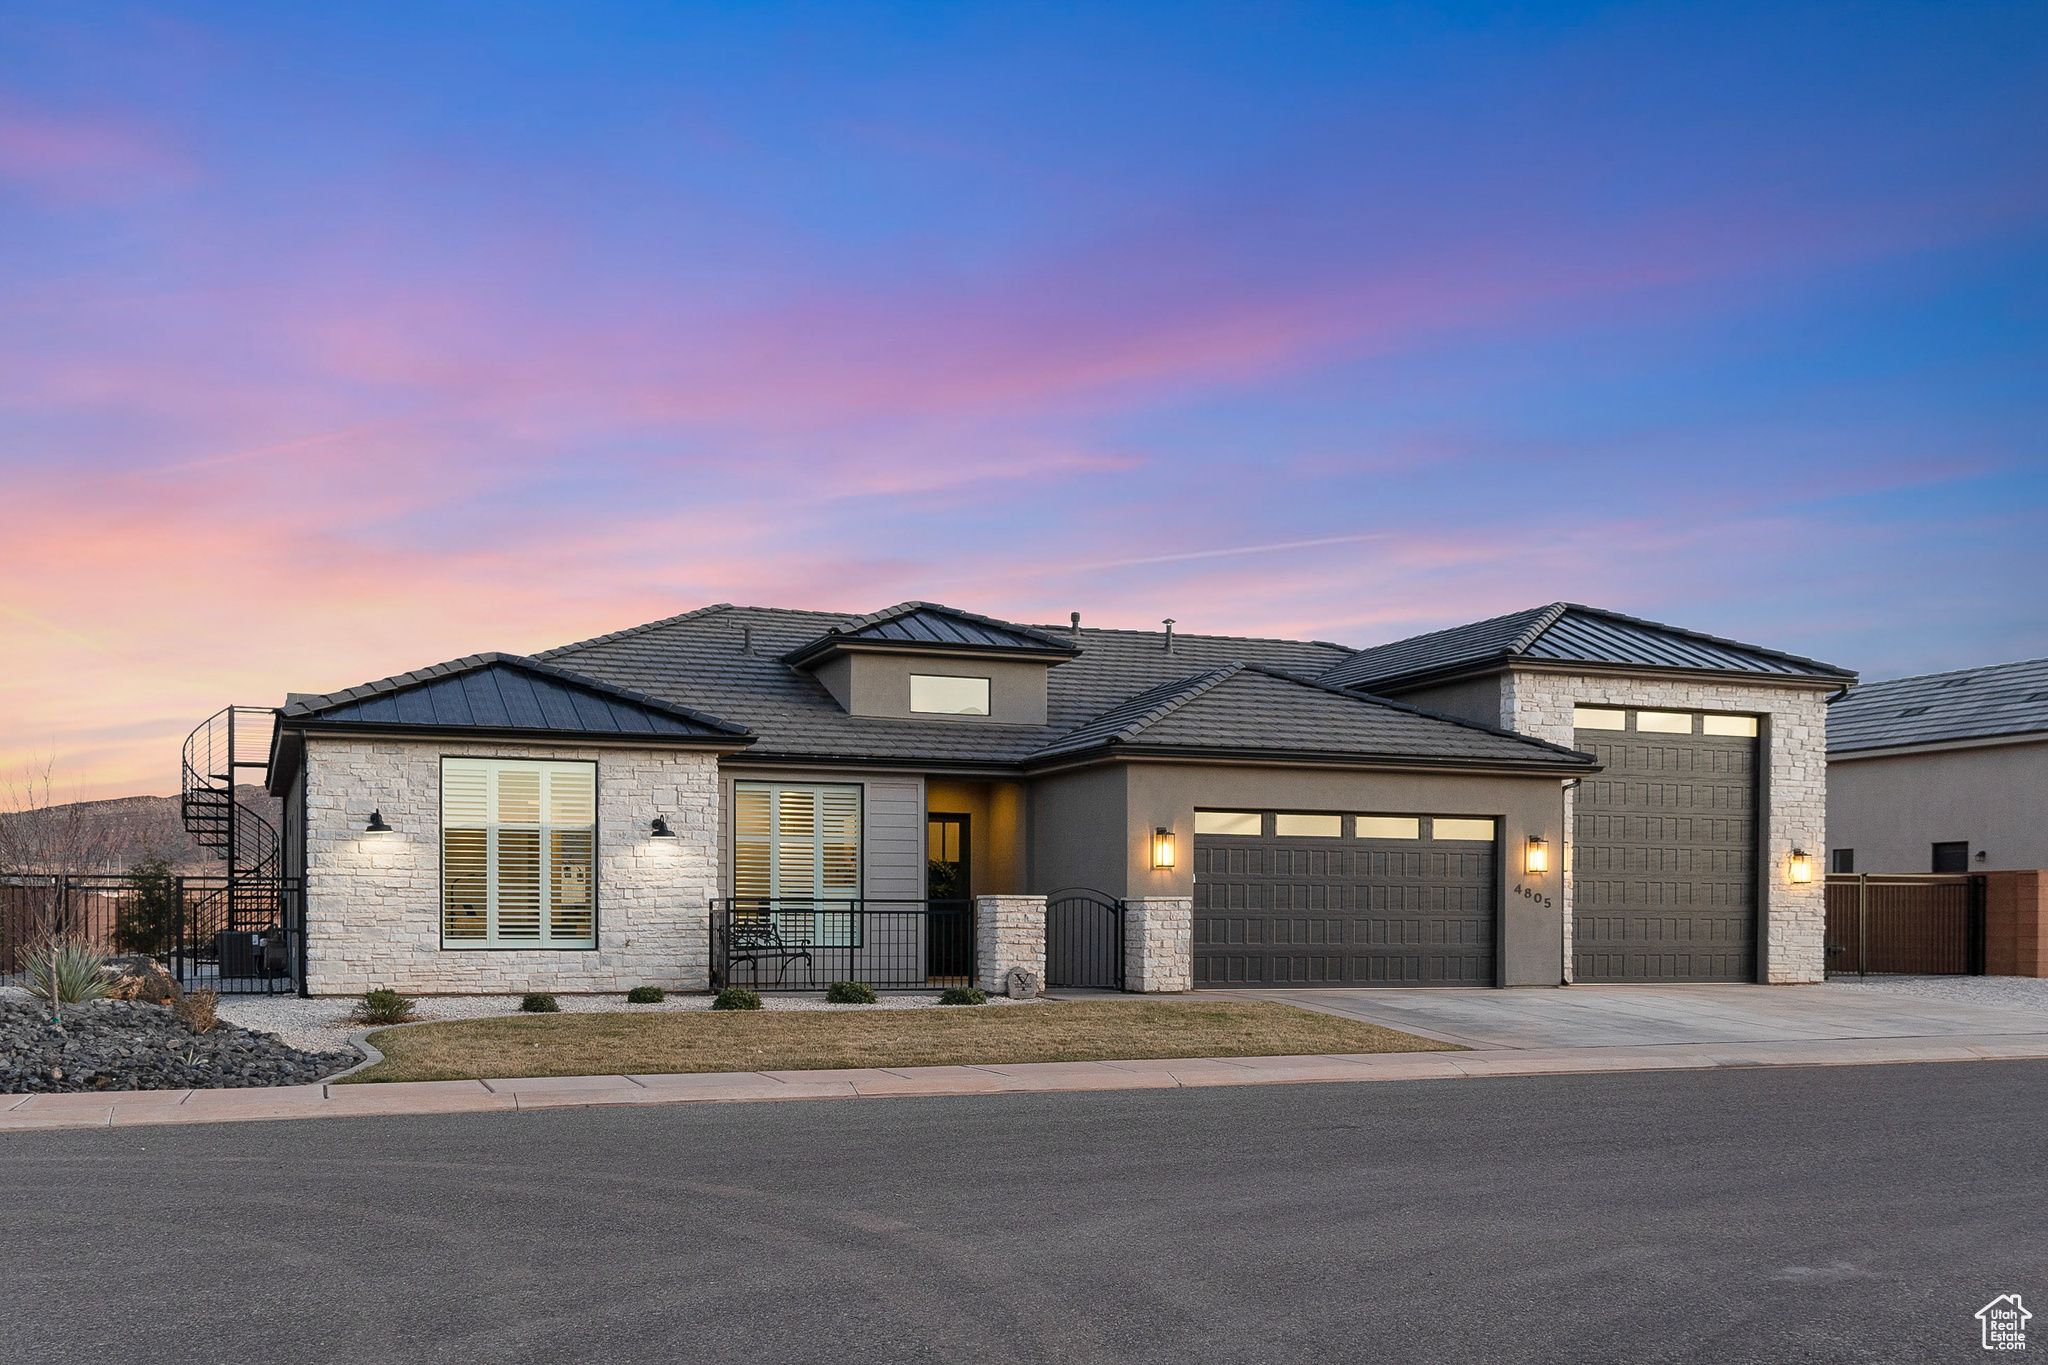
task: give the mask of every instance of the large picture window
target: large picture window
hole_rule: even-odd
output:
[[[737,783],[734,800],[734,891],[737,913],[772,917],[785,942],[857,947],[857,917],[849,913],[860,896],[862,789],[857,785],[796,785]]]
[[[444,948],[592,948],[596,947],[595,808],[596,767],[594,763],[458,758],[442,759],[442,944]]]

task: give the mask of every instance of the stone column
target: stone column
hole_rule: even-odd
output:
[[[1046,969],[1046,897],[1042,895],[977,896],[976,900],[975,947],[979,987],[986,991],[1002,991],[1004,975],[1020,966],[1034,974],[1043,986]]]
[[[1184,897],[1127,898],[1124,929],[1126,991],[1145,993],[1183,993],[1192,990],[1192,899]]]

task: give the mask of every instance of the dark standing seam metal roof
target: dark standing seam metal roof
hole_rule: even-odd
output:
[[[1839,756],[1870,749],[2048,733],[2048,659],[2039,659],[1863,684],[1834,704],[1828,713],[1828,754]]]
[[[383,728],[397,726],[537,731],[746,740],[745,728],[695,710],[523,657],[493,653],[458,660],[326,696],[295,697],[280,712],[281,720]]]
[[[930,644],[958,644],[982,648],[1011,648],[1073,650],[1069,639],[931,603],[910,602],[882,611],[838,632],[842,637]]]
[[[1521,659],[1629,667],[1854,681],[1854,672],[1806,658],[1576,604],[1554,604],[1361,650],[1323,675],[1322,681],[1367,691],[1492,663],[1509,664]]]

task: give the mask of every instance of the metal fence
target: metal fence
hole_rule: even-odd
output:
[[[975,908],[973,901],[780,898],[733,898],[713,902],[711,921],[711,979],[714,990],[736,985],[756,990],[819,990],[839,981],[858,981],[876,990],[924,990],[976,983]]]
[[[1092,890],[1073,888],[1052,892],[1047,898],[1046,955],[1046,982],[1047,986],[1120,990],[1125,989],[1125,907],[1121,901]]]
[[[0,984],[21,986],[28,954],[51,937],[78,940],[105,954],[145,956],[159,962],[186,989],[211,989],[224,994],[296,994],[303,969],[304,934],[302,889],[297,879],[246,880],[223,877],[13,876],[0,881]]]
[[[1834,874],[1826,878],[1826,970],[1831,974],[1941,974],[1982,975],[1985,969],[1985,878],[1980,875]]]

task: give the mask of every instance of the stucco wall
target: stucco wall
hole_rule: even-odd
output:
[[[1970,871],[2048,868],[2048,740],[2028,743],[1866,759],[1835,758],[1827,768],[1829,847],[1853,849],[1858,873],[1925,873],[1932,870],[1932,843],[1968,841],[1971,853]]]
[[[708,983],[708,905],[717,887],[716,757],[675,749],[505,745],[315,738],[306,745],[307,985],[313,995],[357,994],[380,986],[421,993],[613,992],[644,984],[673,989],[704,989]],[[594,950],[441,948],[440,944],[440,759],[447,756],[596,761],[598,774],[598,947]],[[365,840],[362,831],[372,809],[380,809],[395,835]],[[649,837],[650,821],[664,815],[678,838],[660,841]]]
[[[1789,854],[1796,846],[1819,858],[1827,831],[1826,692],[1810,689],[1753,685],[1736,681],[1697,681],[1517,671],[1507,676],[1502,687],[1503,716],[1509,729],[1570,747],[1574,742],[1573,707],[1586,705],[1717,712],[1759,716],[1760,807],[1759,972],[1770,983],[1818,982],[1824,977],[1824,889],[1818,865],[1811,883],[1797,886],[1788,879]],[[1566,969],[1571,964],[1570,851],[1567,846],[1565,889]]]
[[[902,655],[859,653],[828,661],[814,671],[819,680],[849,714],[931,722],[976,725],[1041,726],[1047,722],[1047,663],[946,656],[937,654]],[[990,714],[986,716],[916,713],[910,711],[910,679],[913,674],[989,679],[990,685]]]

